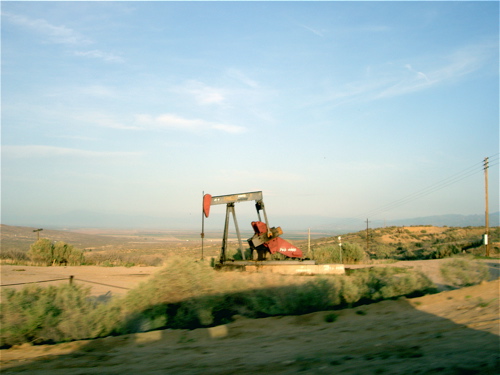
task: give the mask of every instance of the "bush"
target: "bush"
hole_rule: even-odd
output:
[[[93,329],[94,324],[99,321],[99,317],[90,315],[95,306],[89,298],[90,288],[86,288],[76,285],[51,286],[46,288],[30,285],[18,291],[7,289],[4,296],[5,303],[1,305],[0,319],[1,323],[0,336],[0,346],[4,347],[27,342],[37,343],[57,342],[94,337],[96,333]]]
[[[150,254],[132,253],[115,250],[108,250],[110,251],[89,252],[85,254],[84,265],[94,265],[106,267],[125,266],[125,267],[140,266],[162,266],[164,259],[161,255],[155,254]]]
[[[244,305],[246,310],[251,312],[251,317],[256,317],[278,315],[296,315],[309,313],[315,311],[327,310],[339,302],[338,295],[340,290],[340,286],[336,279],[331,279],[317,278],[301,285],[285,286],[250,291],[243,296]]]
[[[490,276],[487,266],[482,263],[467,259],[454,259],[441,266],[440,270],[443,278],[453,286],[458,287],[463,287],[475,285],[485,281],[489,280]]]
[[[363,261],[365,258],[365,252],[360,245],[353,243],[345,243],[342,247],[342,254],[343,262],[346,263],[355,263]]]
[[[51,241],[47,239],[39,239],[31,245],[29,250],[28,255],[33,262],[46,265],[50,265],[52,263],[53,255],[53,245]]]
[[[2,251],[0,253],[0,259],[5,263],[17,264],[18,263],[22,264],[28,262],[29,258],[26,252],[14,249],[8,249],[10,250]]]
[[[395,257],[396,250],[392,247],[385,245],[382,244],[371,247],[374,252],[373,257],[376,259],[390,259]]]
[[[412,271],[405,268],[391,267],[377,267],[379,268],[357,270],[353,275],[354,277],[344,281],[342,293],[342,297],[346,303],[350,305],[359,301],[375,301],[403,296],[414,296],[437,292],[435,286],[429,278],[420,272]]]
[[[53,263],[57,264],[80,265],[83,263],[84,259],[83,252],[75,248],[71,245],[65,243],[61,241],[56,242],[53,248]]]
[[[81,265],[84,260],[83,252],[80,250],[73,247],[73,246],[60,241],[54,244],[48,239],[39,239],[29,247],[28,255],[34,263],[46,265],[48,266],[56,264]]]
[[[90,297],[88,288],[66,285],[47,287],[30,286],[18,291],[8,289],[4,295],[0,316],[1,328],[0,332],[1,346],[6,347],[24,342],[41,343],[56,342],[137,332],[163,328],[182,328],[187,329],[228,323],[236,315],[255,317],[302,314],[371,302],[394,297],[420,295],[434,291],[433,285],[423,274],[406,269],[390,267],[358,270],[350,276],[320,276],[294,280],[289,277],[269,278],[263,274],[260,278],[246,277],[243,282],[240,276],[232,278],[228,273],[214,271],[207,262],[194,262],[189,258],[174,257],[169,260],[163,269],[123,297],[113,299],[107,303],[100,303]]]
[[[331,245],[321,246],[314,249],[312,258],[316,260],[317,264],[340,263],[356,263],[364,260],[366,255],[365,252],[360,245],[353,243],[344,243],[341,248],[337,245]]]
[[[202,325],[200,321],[207,322],[207,312],[213,309],[214,299],[209,297],[217,292],[214,280],[215,272],[206,261],[193,262],[190,258],[180,257],[172,257],[166,262],[164,267],[151,278],[128,293],[121,303],[122,316],[130,316],[122,327],[118,328],[119,332],[128,333],[134,327],[145,326],[153,328],[158,328],[166,325],[177,328],[188,326],[192,328]],[[158,320],[158,313],[163,317]],[[157,306],[161,307],[159,311]]]
[[[336,245],[326,245],[328,246],[323,246],[315,248],[312,252],[312,259],[316,261],[317,265],[318,264],[341,263],[340,246]]]

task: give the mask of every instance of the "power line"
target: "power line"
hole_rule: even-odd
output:
[[[361,220],[362,218],[371,217],[389,211],[413,201],[433,193],[451,185],[455,184],[463,180],[483,171],[483,162],[481,161],[463,170],[445,178],[420,190],[401,198],[372,210],[365,214],[357,216],[357,217],[350,220],[353,221]],[[498,165],[498,157],[499,153],[489,156],[489,167]]]

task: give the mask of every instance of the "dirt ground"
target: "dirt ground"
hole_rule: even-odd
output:
[[[331,312],[320,312],[299,316],[274,317],[254,320],[237,317],[233,323],[212,328],[191,330],[166,330],[52,345],[32,346],[27,344],[0,351],[2,374],[124,374],[131,373],[154,374],[254,374],[262,372],[274,374],[500,374],[499,305],[500,284],[498,279],[472,287],[447,291],[418,298],[389,301]],[[131,288],[159,269],[154,267],[109,268],[97,267],[51,267],[1,266],[2,285],[61,277],[65,283],[73,274],[75,282],[93,281],[101,284],[87,283],[95,296],[126,293],[126,289],[115,287]],[[423,264],[400,262],[391,265],[419,268],[444,289],[446,286],[438,273],[440,261],[419,261]],[[486,261],[493,275],[498,275],[499,260]]]
[[[91,288],[91,295],[100,297],[125,294],[128,290],[133,288],[159,270],[159,267],[115,267],[81,266],[43,267],[25,266],[0,265],[1,285],[7,285],[11,288],[19,289],[23,287],[22,283],[36,282],[41,286],[56,285],[62,283],[69,283],[71,275],[73,278],[73,282],[84,285]],[[57,280],[47,282],[49,280]]]

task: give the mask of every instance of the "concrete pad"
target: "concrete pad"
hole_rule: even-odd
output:
[[[287,275],[318,275],[322,274],[327,275],[345,275],[345,269],[343,264],[329,264],[319,265],[297,264],[291,264],[281,265],[269,264],[267,265],[248,265],[244,266],[246,271],[255,272],[265,272],[282,274]]]

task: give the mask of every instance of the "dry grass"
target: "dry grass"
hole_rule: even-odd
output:
[[[114,298],[106,303],[99,303],[89,296],[89,290],[78,286],[63,285],[44,288],[32,285],[18,291],[7,289],[4,293],[1,314],[1,343],[4,347],[25,342],[41,343],[65,341],[144,331],[162,328],[193,328],[227,323],[236,315],[253,318],[266,316],[303,314],[315,311],[327,310],[406,295],[424,294],[435,291],[433,284],[422,274],[408,270],[387,268],[370,270],[361,270],[350,276],[308,277],[288,277],[284,276],[217,272],[211,268],[208,261],[195,261],[186,257],[171,257],[158,273],[122,297]]]

